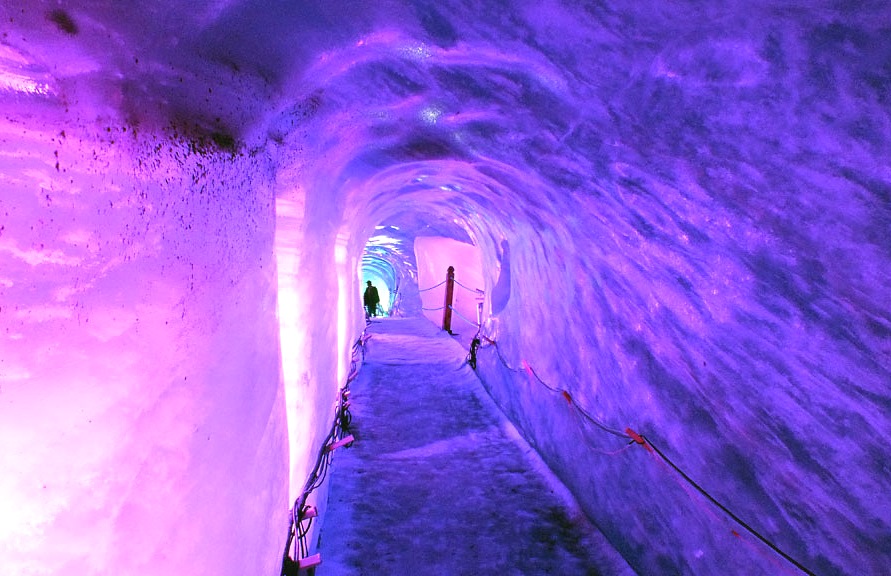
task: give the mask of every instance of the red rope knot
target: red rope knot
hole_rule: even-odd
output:
[[[633,441],[642,446],[648,451],[652,453],[653,451],[652,447],[650,446],[642,436],[629,427],[627,427],[625,431],[626,433]]]
[[[573,399],[569,392],[563,389],[562,394],[565,399],[570,406],[573,404]]]

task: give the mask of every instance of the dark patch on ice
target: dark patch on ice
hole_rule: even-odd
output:
[[[882,339],[887,339],[891,338],[891,329],[880,321],[874,318],[867,317],[865,321],[868,329],[876,336]]]
[[[539,164],[539,172],[546,178],[555,184],[558,188],[566,190],[576,190],[584,185],[586,178],[577,172],[555,164],[546,161],[543,163]]]
[[[876,123],[873,119],[867,116],[860,116],[849,123],[847,129],[848,134],[854,139],[873,146],[880,146],[885,144],[884,128]]]
[[[695,226],[687,221],[683,220],[677,220],[676,224],[687,236],[689,241],[693,244],[704,244],[710,242],[710,237]]]
[[[233,155],[239,152],[241,145],[234,135],[225,130],[211,130],[196,124],[187,122],[180,122],[169,125],[167,131],[173,140],[184,141],[188,145],[190,153],[200,155],[209,155],[223,152]]]
[[[797,308],[804,318],[814,322],[824,323],[825,318],[816,305],[822,287],[825,283],[822,264],[812,259],[803,259],[796,263],[790,262],[782,262],[766,249],[754,254],[747,259],[748,265],[761,284],[761,288],[758,292],[758,298],[762,305],[781,318],[789,318],[789,313],[776,299],[783,299]],[[797,277],[809,280],[806,289],[802,289],[796,281]]]
[[[294,108],[294,114],[304,119],[308,119],[314,117],[318,112],[322,105],[323,99],[322,101],[323,90],[320,89],[315,91],[304,99],[297,103]]]
[[[684,288],[686,292],[690,293],[694,292],[692,283],[683,275],[677,275],[675,279],[678,283],[680,285]]]
[[[389,61],[372,61],[358,68],[350,77],[352,84],[352,90],[365,95],[366,105],[381,104],[388,104],[395,100],[404,99],[427,90],[428,86],[416,69],[410,66],[395,66]]]
[[[47,19],[56,24],[59,30],[70,35],[77,35],[80,30],[70,15],[64,9],[55,9],[47,14]]]
[[[452,46],[457,42],[458,34],[447,18],[442,15],[436,7],[434,3],[420,5],[416,7],[420,23],[432,40],[442,47],[447,48]]]
[[[237,143],[235,139],[231,134],[218,132],[213,132],[210,137],[213,142],[219,149],[234,153],[237,149]]]
[[[891,397],[887,391],[883,390],[884,394],[875,392],[860,385],[849,381],[846,381],[850,388],[857,394],[876,405],[879,409],[887,412],[891,412]]]
[[[830,477],[828,470],[811,456],[811,447],[805,444],[792,429],[782,422],[775,423],[775,430],[778,438],[787,448],[794,459],[801,467],[814,473],[823,478]]]
[[[449,144],[449,143],[438,138],[423,135],[419,135],[410,139],[401,145],[391,151],[393,155],[397,160],[406,160],[443,159],[462,155]]]
[[[657,234],[656,230],[649,221],[636,212],[632,211],[630,214],[630,223],[642,236],[648,239],[653,239]]]
[[[759,55],[767,62],[773,66],[777,72],[781,72],[787,70],[786,56],[780,40],[777,36],[776,32],[770,32],[766,37]]]
[[[661,398],[663,407],[676,415],[677,420],[682,421],[710,435],[718,433],[719,428],[718,424],[702,398],[693,390],[688,387],[664,366],[653,354],[649,346],[642,339],[632,338],[626,341],[625,347],[629,355],[637,359],[653,389]]]
[[[846,570],[822,554],[817,554],[814,559],[814,564],[810,567],[816,574],[844,574]]]

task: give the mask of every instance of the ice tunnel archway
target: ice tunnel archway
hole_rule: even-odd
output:
[[[632,427],[658,442],[692,475],[818,574],[888,574],[891,482],[883,439],[891,424],[891,319],[888,307],[891,208],[888,2],[813,0],[805,9],[769,1],[505,2],[295,2],[290,0],[165,3],[162,7],[43,0],[0,4],[0,140],[0,565],[21,572],[193,574],[197,566],[219,575],[274,571],[289,498],[305,476],[349,361],[350,342],[363,329],[357,296],[363,250],[376,225],[413,222],[480,247],[487,299],[485,334],[498,342],[500,355],[482,350],[479,373],[494,398],[640,573],[724,574],[730,566],[772,575],[776,558],[697,505],[645,452],[622,449],[573,418],[566,398],[616,428]],[[568,394],[556,397],[531,381],[525,367]]]
[[[379,313],[385,316],[389,316],[393,308],[398,292],[398,285],[393,268],[385,261],[374,258],[369,258],[363,257],[360,276],[360,286],[365,287],[369,281],[377,289],[380,296]]]
[[[861,197],[860,209],[871,214],[872,193],[853,192],[876,180],[841,182],[829,154],[817,153],[820,176],[790,170],[799,150],[814,151],[788,110],[804,110],[815,125],[822,123],[813,104],[829,94],[811,92],[792,103],[776,94],[792,94],[803,71],[779,55],[814,53],[832,59],[817,46],[765,28],[737,12],[722,22],[719,41],[672,34],[698,18],[682,10],[654,17],[637,14],[658,39],[625,54],[624,66],[603,51],[600,58],[575,58],[563,41],[589,45],[591,38],[561,26],[560,57],[531,50],[520,40],[516,57],[491,53],[473,40],[448,45],[406,43],[404,53],[389,53],[379,44],[345,49],[342,67],[325,62],[317,87],[341,97],[357,79],[371,96],[363,114],[341,115],[320,96],[315,127],[334,134],[323,150],[337,160],[335,197],[342,203],[344,228],[365,231],[400,210],[426,210],[458,220],[482,251],[491,308],[485,333],[499,342],[500,357],[484,358],[480,373],[495,398],[568,485],[616,546],[644,572],[718,570],[724,562],[742,566],[764,562],[756,545],[743,550],[725,526],[673,492],[658,469],[641,468],[636,460],[599,457],[616,449],[568,418],[565,400],[524,384],[524,365],[615,428],[643,429],[688,461],[693,476],[714,477],[720,494],[740,496],[743,510],[783,527],[773,533],[797,557],[813,555],[803,536],[811,524],[789,516],[772,487],[791,484],[819,486],[825,502],[847,501],[845,516],[854,519],[867,491],[854,496],[832,479],[846,464],[836,458],[820,471],[793,463],[820,443],[821,407],[813,386],[842,392],[846,368],[814,375],[801,332],[824,333],[825,353],[842,359],[875,394],[889,362],[868,360],[882,338],[862,325],[851,339],[872,344],[852,348],[829,326],[845,316],[845,298],[831,298],[833,313],[822,317],[814,300],[833,291],[826,283],[827,253],[810,258],[831,244],[817,232],[803,231],[794,214],[840,229],[822,218],[830,213],[850,223],[843,207],[852,195]],[[875,567],[831,543],[848,537],[875,553],[872,537],[840,524],[819,534],[817,548],[834,550],[829,572],[843,562]],[[869,172],[875,150],[865,143],[850,157],[847,174]],[[777,397],[802,426],[779,425],[771,416]],[[876,423],[876,407],[851,401],[852,418]],[[806,205],[811,185],[824,191],[819,210]],[[867,280],[856,284],[875,305],[877,283]],[[800,489],[792,489],[797,507],[810,507]],[[566,20],[590,21],[591,14],[561,13]],[[651,529],[662,545],[645,549]],[[690,527],[684,535],[669,534],[677,523]],[[823,30],[832,44],[846,33]],[[864,106],[885,119],[873,98]],[[865,467],[862,476],[869,485],[876,480]],[[595,468],[580,470],[577,462],[595,462]],[[652,508],[654,493],[666,503]],[[742,29],[757,39],[736,38]],[[809,409],[793,399],[808,397]],[[863,447],[857,458],[872,460]]]

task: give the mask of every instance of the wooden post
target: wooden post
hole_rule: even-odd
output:
[[[455,275],[453,266],[449,266],[447,270],[445,301],[442,329],[451,334],[451,328],[452,306],[453,300]]]

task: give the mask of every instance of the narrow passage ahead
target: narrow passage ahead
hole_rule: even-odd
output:
[[[465,352],[456,341],[424,319],[384,319],[371,324],[366,361],[351,391],[353,447],[338,452],[332,468],[329,502],[319,547],[324,561],[317,571],[320,576],[378,575],[577,575],[632,575],[632,571],[576,508],[570,496],[491,401],[474,372],[464,362]]]

